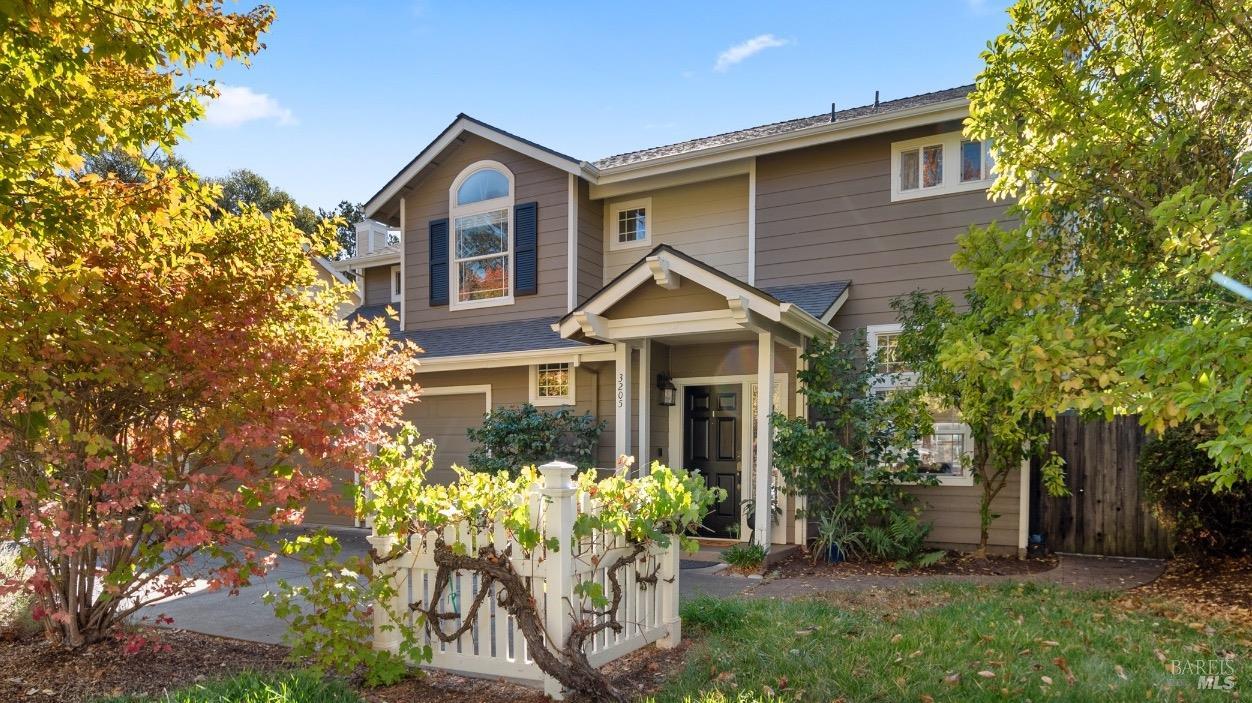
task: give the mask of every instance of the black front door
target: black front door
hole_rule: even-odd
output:
[[[726,498],[718,503],[704,521],[704,527],[718,537],[738,537],[740,496],[740,439],[741,387],[736,385],[686,387],[684,393],[684,467],[690,470],[700,470],[709,484],[726,490]]]

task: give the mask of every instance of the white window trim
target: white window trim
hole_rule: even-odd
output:
[[[466,167],[454,180],[449,189],[448,244],[449,278],[449,311],[508,305],[514,304],[515,277],[516,273],[515,258],[515,228],[514,217],[515,195],[515,179],[511,170],[499,162],[492,160],[481,160]],[[460,275],[456,253],[456,220],[460,218],[494,211],[505,209],[508,226],[508,294],[502,297],[468,301],[459,301],[459,285]],[[463,182],[475,173],[485,169],[493,169],[503,174],[509,182],[508,196],[460,206],[456,204],[456,193]]]
[[[536,407],[545,407],[574,405],[576,401],[576,377],[578,365],[576,361],[570,360],[555,360],[544,362],[544,364],[567,364],[569,368],[569,392],[566,396],[544,397],[539,397],[538,388],[538,374],[541,363],[529,366],[529,402]]]
[[[391,302],[401,302],[403,294],[402,267],[399,265],[392,265],[389,271],[389,284],[391,288],[391,294],[390,298]],[[401,275],[401,279],[397,280],[397,275]]]
[[[872,392],[897,388],[907,388],[916,385],[919,376],[915,371],[895,374],[878,376],[872,381]],[[868,352],[872,355],[878,351],[878,336],[902,332],[902,323],[867,325],[866,332]],[[961,475],[951,475],[933,474],[940,486],[974,486],[974,477],[971,471],[963,466]],[[969,426],[962,423],[936,422],[934,428],[936,432],[952,433],[956,427],[966,437],[967,452],[973,449],[973,439]]]
[[[606,210],[605,230],[608,237],[609,250],[614,251],[650,247],[655,226],[655,215],[653,210],[651,197],[646,197],[610,203]],[[619,215],[621,211],[640,208],[645,209],[645,219],[646,235],[644,239],[630,242],[622,243],[618,241],[619,233],[617,228]]]
[[[963,139],[962,132],[955,131],[891,143],[891,201],[898,201],[930,197],[946,194],[987,189],[994,180],[994,175],[990,174],[984,179],[960,182],[960,146]],[[904,191],[900,190],[900,156],[902,152],[940,144],[943,149],[943,172],[941,181],[937,186],[921,187]],[[984,145],[984,160],[988,154]]]

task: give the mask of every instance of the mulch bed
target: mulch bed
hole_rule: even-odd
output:
[[[1151,583],[1128,591],[1121,599],[1121,603],[1129,607],[1148,610],[1175,620],[1184,621],[1198,629],[1206,626],[1209,620],[1218,619],[1228,621],[1252,633],[1252,555],[1247,557],[1204,561],[1181,557],[1170,562],[1164,574]]]
[[[938,563],[929,567],[898,569],[890,562],[847,561],[833,564],[822,561],[814,564],[809,554],[799,554],[770,568],[766,575],[770,578],[786,578],[819,576],[835,578],[857,576],[975,575],[1021,575],[1045,572],[1055,568],[1060,561],[1054,555],[1034,556],[1023,559],[1005,556],[993,556],[980,560],[968,554],[949,552],[948,556]]]
[[[291,668],[286,647],[243,641],[177,630],[152,630],[145,634],[159,645],[146,647],[138,654],[125,654],[121,644],[112,640],[89,647],[75,655],[47,644],[41,637],[18,640],[0,640],[0,702],[85,703],[106,696],[133,695],[159,696],[164,692],[250,670],[264,672]],[[537,690],[510,683],[468,678],[440,672],[429,672],[394,686],[360,691],[363,700],[373,703],[546,703],[547,699]],[[690,641],[668,651],[647,647],[608,665],[605,670],[620,689],[642,695],[655,691],[681,665]]]
[[[125,654],[120,642],[108,641],[90,646],[84,652],[72,654],[49,644],[39,637],[13,641],[0,641],[0,701],[80,703],[101,697],[134,694],[158,695],[167,690],[177,689],[207,678],[221,678],[244,670],[267,671],[286,667],[287,648],[174,630],[162,630],[149,636],[161,646],[147,646],[135,654]]]
[[[364,692],[361,696],[369,703],[550,703],[540,691],[511,683],[463,677],[441,672],[427,672],[424,676],[406,681],[396,685]],[[667,650],[647,647],[608,664],[603,669],[615,686],[625,693],[642,696],[652,693],[659,689],[667,678],[682,666],[690,641],[684,639],[680,646]]]

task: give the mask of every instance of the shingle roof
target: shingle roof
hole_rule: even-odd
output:
[[[347,316],[347,321],[352,321],[359,318],[367,320],[384,319],[389,329],[393,336],[398,332],[399,327],[398,320],[387,316],[386,309],[391,306],[395,310],[399,309],[388,304],[376,304],[370,305],[360,306]]]
[[[794,304],[820,320],[850,285],[850,281],[831,281],[819,283],[764,287],[763,290],[781,301]]]
[[[551,327],[557,318],[543,318],[469,326],[409,331],[401,333],[393,333],[394,338],[411,340],[425,351],[418,359],[453,356],[585,347],[585,343],[560,337]]]
[[[893,100],[836,111],[833,116],[828,112],[813,116],[783,121],[696,139],[610,156],[593,163],[599,169],[611,168],[750,140],[848,120],[874,114],[888,113],[964,97],[972,90],[973,84]]]

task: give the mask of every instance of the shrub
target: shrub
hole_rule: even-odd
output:
[[[1153,502],[1159,515],[1172,525],[1179,545],[1186,550],[1203,555],[1218,556],[1248,553],[1252,546],[1252,482],[1240,482],[1226,490],[1215,491],[1215,485],[1204,478],[1217,472],[1218,468],[1204,449],[1197,448],[1199,444],[1213,439],[1213,434],[1180,427],[1168,430],[1145,446],[1139,460],[1139,471],[1147,497]]]
[[[514,474],[523,467],[536,466],[555,460],[566,461],[584,469],[593,467],[598,440],[606,425],[605,421],[597,421],[590,412],[580,415],[566,408],[548,412],[536,409],[532,404],[527,403],[517,407],[498,408],[486,414],[480,427],[468,429],[467,435],[476,445],[468,457],[471,470],[486,472],[508,471]]]
[[[917,559],[930,526],[921,522],[917,498],[904,488],[907,484],[934,485],[937,480],[921,471],[917,442],[931,431],[930,419],[917,393],[902,390],[883,397],[873,392],[878,362],[868,352],[863,334],[847,345],[830,340],[816,340],[804,354],[808,366],[798,373],[801,390],[810,403],[812,420],[774,415],[775,466],[783,478],[784,490],[808,497],[812,515],[837,514],[839,533],[850,536],[840,548],[854,556],[893,561]]]
[[[754,544],[735,544],[721,553],[723,561],[733,567],[745,570],[756,570],[763,564],[767,554],[766,548],[762,545],[753,543]]]

